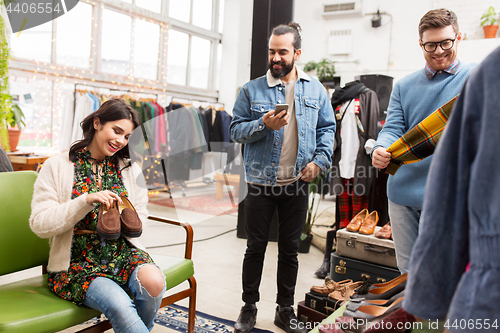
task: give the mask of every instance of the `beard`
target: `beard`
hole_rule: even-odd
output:
[[[277,79],[284,77],[290,73],[294,67],[294,62],[295,64],[294,58],[290,63],[286,63],[285,61],[274,62],[273,60],[269,61],[268,65],[268,69],[269,69],[273,77]],[[276,69],[272,67],[275,65],[280,65],[282,69]]]

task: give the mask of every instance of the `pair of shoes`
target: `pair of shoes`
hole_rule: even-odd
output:
[[[365,300],[384,299],[388,299],[404,290],[406,285],[407,277],[407,273],[406,273],[390,281],[383,283],[379,284],[375,284],[370,287],[367,293],[361,294],[359,292],[351,298],[364,298]]]
[[[367,209],[363,209],[353,218],[347,226],[346,230],[353,232],[359,232],[360,234],[364,234],[368,235],[373,234],[376,226],[379,220],[378,211],[373,211],[369,214]]]
[[[389,306],[375,305],[373,304],[360,306],[359,308],[353,311],[346,309],[343,314],[344,317],[352,317],[355,319],[361,319],[372,320],[376,318],[386,314],[397,310],[401,308],[404,297],[401,297],[396,300]]]
[[[314,274],[319,278],[323,279],[327,277],[330,272],[330,260],[329,256],[325,256],[325,257],[321,266]]]
[[[387,310],[381,315],[370,320],[366,319],[362,320],[356,320],[356,318],[344,316],[336,318],[336,325],[342,327],[349,327],[349,332],[354,333],[390,333],[388,332],[400,333],[405,332],[407,327],[413,325],[408,325],[405,323],[413,323],[417,321],[415,317],[406,312],[400,305],[398,309]]]
[[[239,317],[235,323],[234,328],[234,333],[250,333],[255,325],[256,321],[257,309],[256,305],[247,303],[241,308]]]
[[[387,239],[391,239],[392,237],[392,229],[389,221],[388,223],[384,225],[381,229],[374,234],[375,237],[380,238]]]
[[[299,322],[296,316],[292,307],[290,306],[280,306],[278,305],[276,309],[275,319],[274,320],[274,324],[278,327],[284,330],[288,333],[307,333],[307,329],[298,325]]]
[[[354,295],[356,289],[362,285],[363,284],[363,281],[353,282],[343,284],[338,286],[336,290],[335,290],[329,294],[328,293],[328,297],[336,301],[340,301],[342,302],[347,300],[352,296]]]
[[[327,295],[338,289],[344,284],[352,283],[353,281],[349,279],[338,282],[336,282],[330,279],[326,279],[324,285],[322,286],[312,286],[310,290],[312,292],[311,293],[322,296]]]
[[[121,197],[122,203],[114,201],[108,209],[103,203],[99,209],[97,228],[98,235],[102,238],[111,240],[119,238],[121,234],[129,238],[138,237],[142,234],[142,223],[134,207],[127,197],[123,196]]]
[[[391,305],[397,300],[400,298],[404,297],[405,293],[405,291],[403,290],[397,294],[386,300],[387,299],[382,299],[366,300],[363,298],[352,298],[348,304],[347,302],[346,309],[347,311],[353,312],[360,308],[361,307],[367,305],[373,305],[387,307]]]

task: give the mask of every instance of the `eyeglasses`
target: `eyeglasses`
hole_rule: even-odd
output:
[[[455,39],[456,41],[456,35],[454,39],[446,39],[442,41],[438,42],[431,42],[423,43],[422,45],[425,51],[431,53],[429,52],[433,52],[436,50],[438,45],[445,51],[451,49],[454,45]]]

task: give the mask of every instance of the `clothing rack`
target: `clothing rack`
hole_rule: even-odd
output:
[[[106,89],[110,91],[117,91],[121,92],[137,94],[153,95],[157,96],[156,97],[157,102],[159,99],[159,97],[157,93],[149,93],[133,91],[129,89],[124,89],[110,88],[99,86],[91,85],[80,83],[75,83],[75,89],[74,87],[75,92],[77,91],[77,87],[78,85],[86,87],[91,87],[99,89]]]

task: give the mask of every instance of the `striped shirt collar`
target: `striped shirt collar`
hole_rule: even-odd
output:
[[[427,77],[429,80],[433,78],[436,74],[440,74],[441,73],[446,72],[453,75],[456,74],[457,71],[460,65],[460,61],[457,57],[446,69],[438,71],[436,71],[429,66],[427,62],[425,68],[425,73]]]

